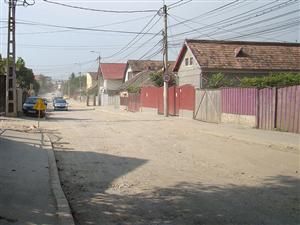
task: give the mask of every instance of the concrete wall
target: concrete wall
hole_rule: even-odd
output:
[[[243,126],[256,127],[256,116],[250,115],[242,115],[234,114],[222,113],[221,116],[221,122],[224,123],[229,123],[243,125]]]
[[[200,79],[201,69],[199,65],[194,57],[192,53],[188,48],[187,50],[180,65],[178,72],[179,82],[179,86],[187,84],[191,84],[192,85],[196,88],[200,88]],[[193,64],[191,65],[185,65],[185,60],[186,58],[191,59],[189,58],[193,58]]]

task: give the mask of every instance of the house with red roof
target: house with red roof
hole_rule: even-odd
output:
[[[122,84],[123,83],[126,66],[126,64],[124,63],[100,63],[99,70],[98,68],[99,79],[100,89],[101,93],[110,95],[114,95],[118,93],[119,88]]]

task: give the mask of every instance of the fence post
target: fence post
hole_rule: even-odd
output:
[[[259,98],[260,100],[259,95],[259,90],[260,89],[256,88],[256,126],[257,130],[259,127],[259,119],[260,121],[259,114],[260,116],[259,109],[260,111],[259,104],[260,106]]]
[[[272,124],[272,129],[275,129],[276,128],[277,112],[277,89],[278,88],[274,87],[272,89],[272,119],[273,117]]]

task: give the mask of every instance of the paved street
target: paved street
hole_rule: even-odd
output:
[[[40,147],[42,138],[40,133],[33,130],[24,129],[22,126],[5,126],[6,130],[2,129],[4,125],[0,124],[0,153],[0,224],[3,225],[51,225],[57,225],[58,221],[56,215],[56,210],[55,201],[51,189],[49,179],[49,172],[48,159],[46,151]],[[6,125],[12,124],[9,122],[5,122]],[[23,124],[20,120],[18,124]]]
[[[50,112],[48,120],[42,121],[41,126],[46,129],[53,143],[63,189],[69,201],[77,224],[83,225],[92,224],[110,225],[115,224],[174,224],[299,224],[299,147],[299,136],[295,134],[265,131],[203,123],[198,121],[173,117],[166,118],[146,113],[128,113],[109,109],[88,107],[72,101],[69,112]]]

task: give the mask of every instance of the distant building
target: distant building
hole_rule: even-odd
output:
[[[117,93],[119,88],[122,84],[124,79],[124,74],[126,66],[126,64],[122,63],[100,63],[100,66],[98,70],[99,77],[100,81],[99,80],[100,88],[101,92],[110,95],[116,94]]]

